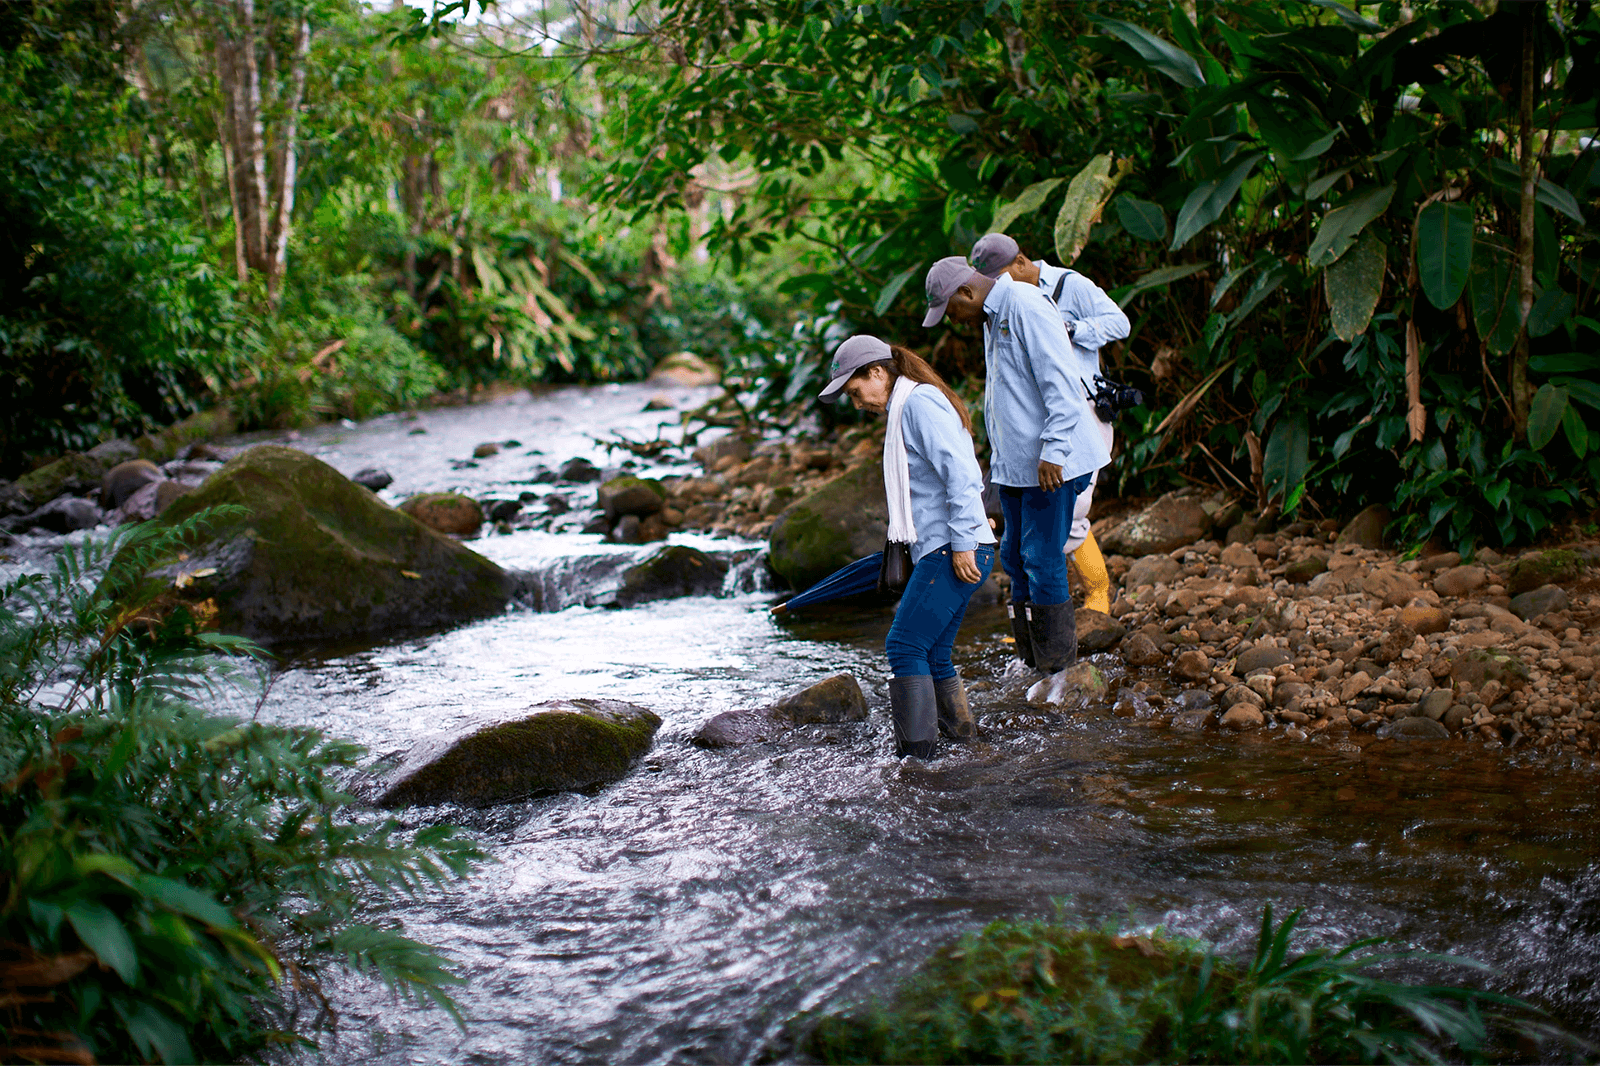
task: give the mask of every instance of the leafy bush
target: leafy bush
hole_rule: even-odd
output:
[[[254,675],[243,669],[257,652],[244,640],[204,631],[205,609],[179,606],[167,581],[148,578],[212,512],[166,532],[136,526],[106,541],[63,550],[50,574],[18,577],[0,589],[0,715],[7,740],[0,757],[0,981],[9,995],[0,1005],[0,1058],[60,1060],[92,1056],[101,1061],[239,1059],[272,1044],[306,1039],[302,1031],[328,1016],[301,1017],[299,1008],[325,1006],[318,988],[330,966],[376,973],[389,987],[456,1012],[446,988],[456,981],[440,955],[376,915],[386,901],[464,875],[479,853],[445,826],[404,837],[396,823],[358,817],[334,777],[354,766],[361,749],[310,730],[272,727],[209,714],[201,706]]]
[[[1464,960],[1381,952],[1376,939],[1292,956],[1288,950],[1300,910],[1275,926],[1266,907],[1254,957],[1242,965],[1216,955],[1201,943],[1164,934],[1118,935],[1113,928],[1094,929],[1071,921],[997,922],[939,952],[890,1004],[873,1004],[863,1015],[822,1017],[808,1037],[809,1051],[826,1063],[1123,1062],[1269,1063],[1438,1061],[1446,1053],[1477,1061],[1503,1050],[1495,1040],[1506,1035],[1565,1040],[1529,1006],[1510,997],[1460,988],[1409,985],[1372,976],[1371,969],[1407,957],[1476,966]]]

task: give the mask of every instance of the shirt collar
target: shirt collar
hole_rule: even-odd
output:
[[[1016,284],[1008,275],[1002,274],[995,279],[995,284],[986,296],[983,303],[983,308],[986,313],[992,316],[999,312],[1003,289],[1007,285]]]

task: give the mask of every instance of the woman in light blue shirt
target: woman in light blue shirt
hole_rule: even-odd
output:
[[[913,569],[885,643],[891,669],[890,695],[898,755],[931,758],[939,733],[964,741],[976,733],[962,682],[952,662],[952,648],[971,596],[992,567],[996,543],[982,505],[982,479],[971,437],[971,421],[964,403],[928,363],[911,351],[867,335],[848,338],[836,349],[828,385],[818,397],[828,403],[847,396],[858,409],[887,413],[898,381],[904,378],[916,383],[904,400],[900,416],[915,542],[911,546]]]

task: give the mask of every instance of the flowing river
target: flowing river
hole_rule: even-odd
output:
[[[591,794],[562,794],[486,811],[409,810],[408,824],[452,821],[468,828],[494,860],[469,879],[397,908],[411,935],[447,949],[468,983],[457,994],[469,1022],[463,1031],[441,1012],[395,1000],[374,982],[343,980],[331,990],[340,1025],[315,1059],[351,1063],[723,1063],[790,1059],[785,1024],[798,1013],[886,993],[940,943],[998,917],[1048,916],[1060,905],[1086,917],[1158,924],[1241,951],[1252,944],[1263,904],[1306,910],[1299,948],[1383,934],[1405,946],[1481,959],[1496,973],[1450,975],[1531,998],[1591,1040],[1600,1034],[1600,825],[1596,773],[1589,763],[1493,753],[1460,741],[1414,746],[1362,737],[1342,749],[1285,741],[1279,731],[1239,737],[1151,728],[1131,690],[1086,713],[1047,715],[980,690],[972,698],[986,737],[926,765],[894,760],[886,716],[885,610],[842,607],[781,624],[769,619],[753,544],[677,534],[672,540],[731,555],[736,564],[724,597],[668,600],[621,611],[575,607],[549,614],[517,608],[491,620],[365,646],[299,650],[285,657],[258,713],[263,720],[319,727],[391,757],[421,737],[560,697],[613,697],[651,706],[665,719],[652,751],[625,780]],[[539,469],[578,455],[614,464],[590,434],[649,438],[677,412],[641,414],[652,385],[563,390],[310,432],[293,442],[346,472],[383,465],[397,477],[386,499],[439,488],[514,499]],[[842,670],[857,676],[875,709],[867,724],[800,729],[780,744],[706,752],[688,740],[711,714],[756,706]],[[601,546],[596,535],[531,530],[483,536],[471,546],[503,565],[536,569],[595,552],[650,549]],[[971,612],[956,653],[968,681],[997,678],[1009,656],[1003,612],[991,606]],[[523,444],[463,467],[475,444],[513,438]],[[1110,655],[1096,657],[1114,684],[1126,670]],[[704,394],[671,389],[681,405]]]

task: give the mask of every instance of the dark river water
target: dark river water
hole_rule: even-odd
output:
[[[928,764],[894,760],[886,717],[885,610],[846,608],[778,625],[764,612],[772,592],[734,592],[618,610],[513,611],[483,622],[371,646],[303,652],[283,664],[260,712],[264,720],[319,726],[387,756],[436,731],[509,716],[538,701],[577,696],[620,698],[652,707],[666,720],[650,753],[629,777],[592,795],[564,794],[488,811],[410,810],[407,822],[466,825],[493,859],[471,879],[396,908],[411,934],[446,949],[468,981],[458,994],[468,1027],[355,979],[332,988],[341,1026],[315,1059],[351,1063],[721,1063],[790,1056],[784,1026],[795,1014],[884,993],[940,943],[998,917],[1050,915],[1060,905],[1086,917],[1162,925],[1242,951],[1253,939],[1263,904],[1304,909],[1302,948],[1381,934],[1409,947],[1479,958],[1496,972],[1455,977],[1533,998],[1578,1032],[1600,1037],[1600,825],[1596,774],[1589,764],[1487,753],[1465,741],[1413,746],[1364,738],[1341,749],[1287,741],[1278,730],[1247,737],[1173,732],[1106,707],[1049,716],[986,690],[973,695],[985,738]],[[538,467],[578,455],[611,462],[589,434],[649,437],[666,414],[640,414],[653,386],[569,390],[308,433],[296,443],[348,473],[381,464],[397,477],[388,499],[437,488],[513,497]],[[782,744],[700,751],[688,739],[714,713],[755,706],[841,670],[858,677],[875,711],[867,724],[803,729]],[[483,537],[471,546],[507,566],[534,567],[603,550],[596,536],[528,531]],[[971,612],[956,653],[968,681],[997,678],[1008,657],[1002,612],[991,606]],[[523,442],[474,468],[454,468],[478,442]],[[704,549],[749,553],[752,544],[674,536]],[[730,587],[759,588],[758,565],[743,564]],[[1121,661],[1097,657],[1115,685]]]

